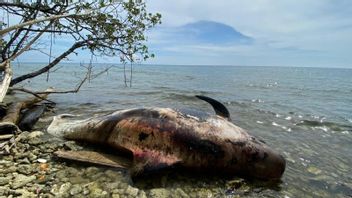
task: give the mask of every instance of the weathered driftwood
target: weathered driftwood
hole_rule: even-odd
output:
[[[32,129],[33,129],[33,127],[39,119],[41,115],[45,112],[46,106],[47,105],[39,105],[31,108],[24,112],[20,121],[18,125],[19,128],[24,131],[28,131]]]
[[[21,110],[26,109],[31,107],[35,104],[42,101],[44,99],[46,99],[49,94],[48,93],[46,94],[42,94],[38,95],[41,97],[34,97],[24,101],[16,103],[12,103],[8,108],[7,113],[2,120],[2,122],[10,122],[8,123],[18,124],[20,117]],[[48,89],[48,91],[51,91],[53,89]]]
[[[0,135],[0,140],[6,140],[10,139],[15,135],[11,134],[6,134],[4,135]]]
[[[131,166],[131,162],[128,159],[114,155],[104,154],[92,151],[65,151],[59,150],[54,153],[57,157],[61,158],[66,159],[77,161],[94,164],[102,165],[117,168],[128,168]]]
[[[21,130],[14,124],[15,123],[10,122],[0,122],[0,134],[15,134]]]
[[[6,62],[1,63],[0,68],[3,72],[3,78],[0,87],[0,102],[3,102],[3,100],[6,94],[11,82],[12,78],[12,72],[11,68],[10,63],[9,61],[4,61]]]

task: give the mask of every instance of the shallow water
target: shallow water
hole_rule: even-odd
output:
[[[136,186],[142,188],[173,188],[177,186],[190,194],[192,190],[207,189],[215,195],[245,195],[249,197],[271,196],[276,197],[352,197],[352,191],[352,87],[352,69],[261,67],[189,66],[154,66],[134,65],[132,88],[125,87],[123,79],[123,70],[121,66],[114,67],[108,73],[104,74],[84,85],[78,94],[53,95],[49,98],[57,103],[57,113],[89,114],[135,107],[150,106],[185,108],[193,108],[211,112],[212,108],[207,104],[193,97],[198,94],[210,96],[223,102],[228,108],[235,124],[247,130],[251,134],[265,140],[268,145],[283,153],[287,161],[287,167],[281,182],[273,184],[251,181],[247,181],[246,189],[230,186],[231,178],[200,176],[183,174],[174,176],[173,173],[154,178],[146,178],[135,182]],[[58,70],[51,74],[49,82],[45,82],[45,76],[23,83],[24,86],[42,90],[50,86],[54,86],[58,89],[71,89],[78,83],[82,68],[75,64],[65,64]],[[15,76],[32,69],[40,64],[27,64],[14,66]],[[106,67],[102,64],[95,67],[96,74]],[[161,181],[167,176],[166,182]]]

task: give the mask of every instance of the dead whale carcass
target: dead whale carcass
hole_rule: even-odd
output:
[[[231,123],[228,110],[219,102],[206,96],[196,96],[212,105],[217,115],[211,115],[203,113],[185,113],[181,111],[168,108],[142,108],[117,111],[111,114],[82,120],[72,120],[72,116],[62,115],[56,116],[48,128],[49,133],[69,139],[107,145],[117,149],[117,155],[119,150],[130,151],[133,155],[132,172],[137,173],[178,165],[199,170],[210,170],[265,179],[277,179],[281,177],[285,169],[285,159],[277,152],[270,148],[263,142],[250,135],[243,129]]]

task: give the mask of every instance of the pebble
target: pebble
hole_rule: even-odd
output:
[[[169,191],[165,189],[161,188],[154,188],[156,189],[151,189],[149,193],[149,196],[155,198],[169,197],[170,195]]]
[[[0,196],[6,196],[8,193],[9,192],[9,188],[4,186],[0,186]]]
[[[131,196],[132,197],[136,197],[138,194],[139,189],[138,191],[138,189],[131,186],[128,186],[125,191],[125,194]]]
[[[12,184],[11,185],[12,188],[15,189],[19,188],[26,185],[27,184],[35,180],[37,178],[33,175],[31,176],[27,176],[20,174],[18,174],[15,178]]]
[[[59,195],[64,195],[68,194],[69,191],[72,185],[71,183],[67,182],[63,184],[62,184],[59,189],[58,192]]]
[[[27,175],[32,174],[30,173],[34,172],[34,170],[32,166],[33,165],[29,165],[28,164],[24,165],[19,165],[17,169],[17,172]]]
[[[40,158],[36,160],[40,163],[47,163],[47,160],[45,159]]]
[[[319,169],[315,167],[311,166],[309,167],[308,167],[307,171],[310,173],[317,175],[321,173],[322,171]]]
[[[3,186],[9,183],[10,181],[10,177],[0,177],[0,186]]]
[[[73,185],[70,191],[70,195],[76,195],[82,192],[82,190],[83,190],[81,186],[77,184]]]
[[[29,138],[27,139],[31,139],[39,137],[43,135],[44,135],[44,133],[40,131],[34,131],[30,133],[29,133],[27,137]]]

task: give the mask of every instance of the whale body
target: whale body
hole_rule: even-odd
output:
[[[123,151],[131,152],[133,158],[132,167],[129,167],[133,174],[137,174],[169,167],[178,166],[191,169],[209,171],[265,179],[279,179],[284,172],[286,161],[279,153],[268,146],[264,142],[252,136],[248,132],[232,123],[227,109],[219,101],[203,96],[197,97],[211,104],[215,110],[216,115],[199,112],[184,111],[168,108],[141,108],[122,110],[109,114],[76,121],[72,115],[63,115],[55,116],[47,131],[51,134],[68,139],[98,144],[107,145],[115,150],[117,155]]]

